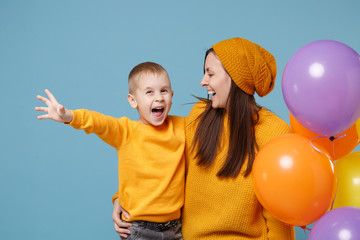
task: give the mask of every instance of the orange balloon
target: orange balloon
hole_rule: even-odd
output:
[[[333,160],[336,160],[344,156],[354,150],[359,143],[360,139],[358,134],[356,124],[354,124],[348,129],[342,133],[334,137],[336,138],[332,141],[328,137],[320,138],[313,139],[313,138],[321,136],[309,130],[300,124],[290,112],[290,124],[293,132],[304,136],[308,138],[313,140],[313,143],[327,151]]]
[[[356,121],[356,126],[359,139],[360,137],[360,118]]]
[[[336,188],[336,176],[333,162],[324,154],[319,152],[312,147],[310,140],[303,136],[296,134],[286,134],[272,140],[260,149],[255,159],[253,166],[252,174],[255,192],[261,204],[275,217],[288,224],[296,226],[305,226],[319,219],[328,209],[331,204],[335,194]]]

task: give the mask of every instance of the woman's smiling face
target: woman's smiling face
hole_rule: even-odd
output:
[[[232,80],[228,73],[225,70],[222,64],[218,58],[213,51],[207,55],[204,66],[204,75],[200,83],[202,87],[206,87],[208,94],[211,94],[212,108],[226,108],[228,98],[230,90]]]

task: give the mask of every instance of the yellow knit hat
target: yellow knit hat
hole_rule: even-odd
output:
[[[276,61],[272,54],[260,46],[248,40],[240,38],[232,38],[220,42],[214,45],[213,46],[214,51],[224,67],[238,87],[248,94],[252,95],[256,92],[261,98],[271,92],[274,87],[277,69],[276,68]]]

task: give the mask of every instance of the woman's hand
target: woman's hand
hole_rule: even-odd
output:
[[[128,228],[132,226],[132,224],[124,222],[120,219],[120,216],[122,212],[126,219],[127,218],[129,217],[129,213],[128,213],[119,205],[118,200],[119,199],[115,199],[114,203],[113,214],[112,212],[112,217],[114,224],[115,231],[119,234],[120,238],[122,237],[127,238],[128,234],[130,234],[131,233],[129,229]]]

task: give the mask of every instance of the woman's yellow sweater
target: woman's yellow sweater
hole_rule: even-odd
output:
[[[186,131],[185,129],[186,141],[185,154],[187,171],[184,207],[182,213],[183,235],[185,240],[201,239],[206,240],[216,239],[219,240],[251,239],[256,240],[290,240],[295,239],[294,231],[294,227],[290,227],[276,219],[267,211],[262,207],[257,198],[254,191],[251,174],[245,178],[243,173],[246,167],[246,162],[239,175],[235,178],[221,179],[215,176],[222,166],[227,155],[228,146],[224,143],[228,142],[229,134],[226,118],[224,122],[224,132],[221,147],[212,166],[208,168],[201,167],[197,165],[197,161],[191,151],[191,146],[198,122],[197,118],[200,113],[204,111],[205,103],[198,102],[193,108],[186,120]],[[274,114],[265,109],[261,109],[259,113],[260,117],[259,122],[255,129],[256,138],[259,148],[272,139],[276,137],[290,132],[290,128],[287,124]]]

